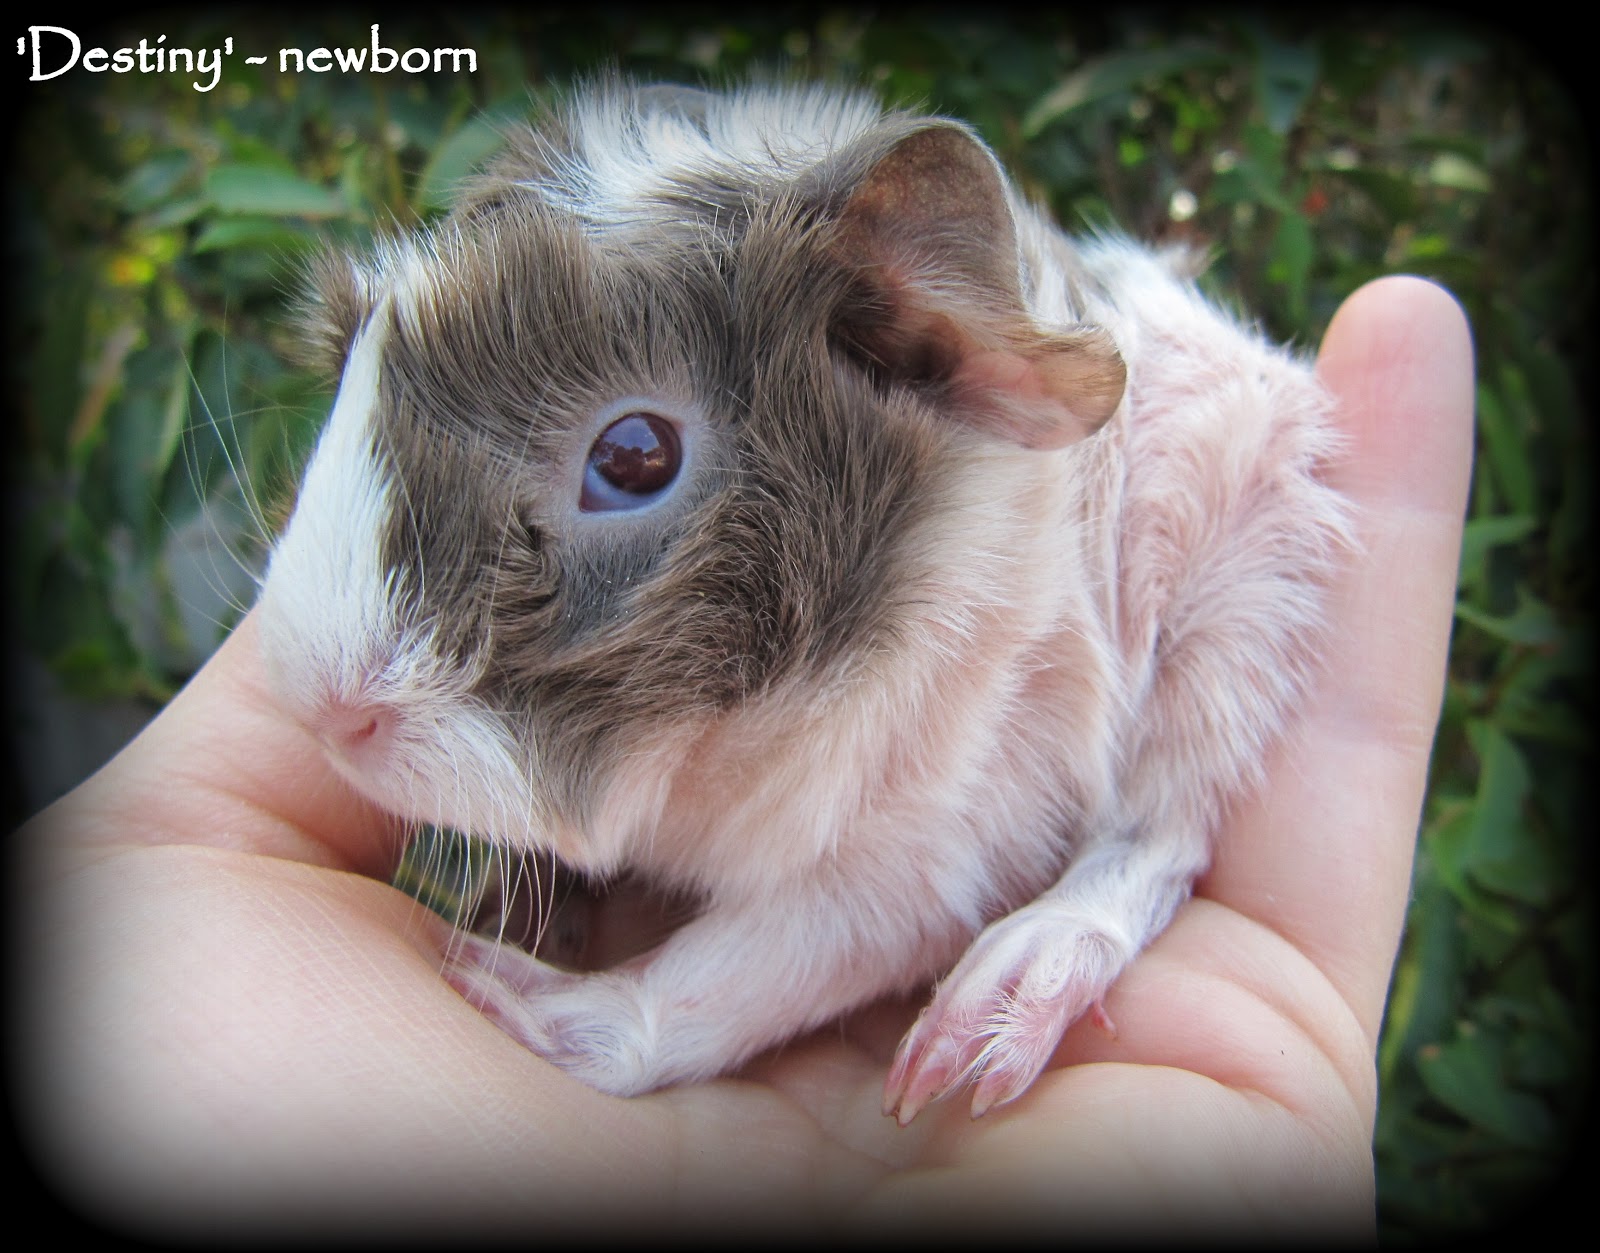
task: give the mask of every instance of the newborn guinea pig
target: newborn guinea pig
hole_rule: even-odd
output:
[[[357,789],[401,817],[548,854],[599,880],[628,873],[700,902],[696,915],[653,950],[609,970],[563,971],[494,938],[464,936],[447,958],[446,978],[528,1048],[610,1094],[708,1077],[875,998],[938,980],[932,1002],[904,1040],[887,1079],[884,1108],[905,1123],[928,1101],[969,1083],[974,1114],[1024,1093],[1078,1015],[1097,1014],[1109,985],[1186,899],[1225,807],[1247,787],[1313,673],[1328,581],[1349,541],[1346,505],[1316,476],[1336,450],[1327,401],[1306,363],[1264,342],[1206,301],[1184,277],[1186,260],[1115,238],[1069,239],[1018,194],[971,129],[833,88],[749,87],[724,93],[607,81],[510,140],[440,225],[316,267],[310,304],[315,338],[343,368],[338,397],[266,576],[258,614],[275,689]]]

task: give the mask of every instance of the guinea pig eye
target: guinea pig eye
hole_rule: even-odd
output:
[[[590,512],[636,509],[649,505],[675,481],[682,464],[681,445],[674,425],[656,414],[637,412],[625,415],[606,428],[595,441],[588,454],[578,508]]]

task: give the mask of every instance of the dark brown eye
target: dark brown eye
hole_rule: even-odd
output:
[[[677,478],[682,462],[681,445],[674,425],[663,417],[647,413],[629,413],[606,428],[591,447],[586,464],[579,508],[589,512],[637,509],[653,503]]]

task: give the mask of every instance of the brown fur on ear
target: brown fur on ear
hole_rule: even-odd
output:
[[[1030,448],[1061,448],[1096,431],[1115,412],[1125,386],[1125,366],[1108,333],[1088,325],[1064,334],[1041,333],[1026,312],[1020,290],[1015,228],[1002,177],[992,155],[962,127],[940,122],[910,133],[877,158],[851,193],[836,222],[832,253],[858,276],[857,296],[836,326],[847,347],[895,380],[946,383],[959,418]]]
[[[330,247],[315,254],[308,263],[302,285],[302,295],[292,308],[292,316],[297,324],[301,358],[308,367],[325,372],[334,380],[338,379],[355,338],[373,310],[374,303],[369,276],[356,260]]]

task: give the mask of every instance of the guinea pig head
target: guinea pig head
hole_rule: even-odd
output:
[[[384,243],[368,258],[325,257],[312,274],[313,332],[342,370],[338,396],[270,565],[260,605],[267,660],[281,698],[359,790],[403,817],[455,826],[519,847],[548,847],[580,867],[606,871],[655,834],[688,762],[700,767],[715,727],[752,708],[812,709],[845,686],[875,683],[933,605],[945,573],[984,530],[979,510],[1007,497],[994,472],[1091,434],[1118,405],[1124,377],[1116,350],[1096,328],[1045,334],[1025,314],[1008,195],[992,156],[959,126],[883,116],[810,154],[729,155],[703,110],[621,90],[610,102],[518,138],[437,229]],[[629,117],[609,137],[673,127],[676,157],[620,175],[595,149],[605,109]],[[776,739],[823,719],[768,718]]]

